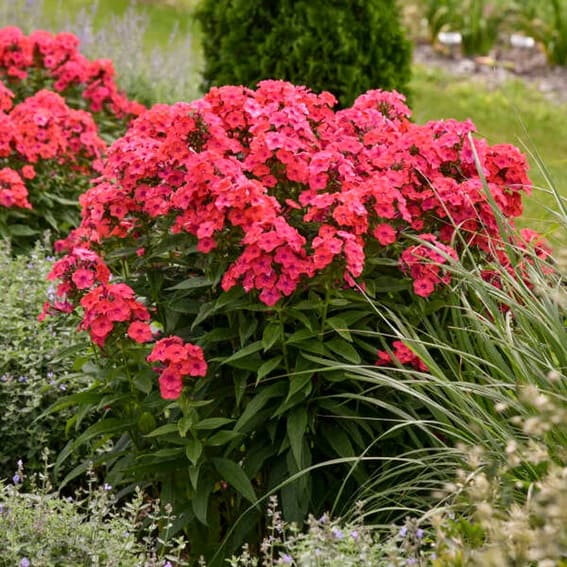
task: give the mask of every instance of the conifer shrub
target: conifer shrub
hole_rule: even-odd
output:
[[[338,98],[342,106],[349,106],[358,95],[372,88],[395,89],[406,93],[410,75],[411,48],[402,28],[396,3],[389,0],[332,0],[276,0],[269,2],[230,0],[203,0],[197,13],[203,29],[203,44],[205,59],[204,83],[205,90],[214,85],[239,84],[254,87],[261,79],[281,79],[307,86],[315,91],[329,90]]]

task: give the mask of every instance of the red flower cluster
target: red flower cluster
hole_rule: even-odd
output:
[[[60,165],[77,166],[86,173],[92,173],[92,162],[98,159],[106,149],[106,143],[99,137],[95,121],[87,111],[70,109],[63,98],[56,93],[46,90],[42,90],[0,115],[0,125],[3,131],[0,141],[0,159],[9,161],[23,168],[25,164],[36,164],[41,160],[53,160]],[[25,177],[32,178],[33,167],[28,166],[28,172],[24,173]]]
[[[390,365],[395,361],[402,365],[406,365],[411,366],[420,371],[427,372],[428,368],[420,358],[412,352],[410,348],[401,341],[394,341],[392,345],[393,349],[392,357],[388,352],[380,350],[377,352],[378,356],[378,359],[376,363],[377,366]]]
[[[84,311],[84,316],[78,330],[88,330],[93,342],[102,348],[107,338],[115,329],[118,324],[127,329],[128,336],[135,341],[141,343],[151,341],[153,334],[149,325],[150,315],[146,307],[135,299],[134,291],[125,284],[120,283],[116,284],[103,284],[92,289],[81,299],[80,304]]]
[[[27,81],[34,82],[62,93],[75,89],[79,90],[93,112],[99,112],[104,108],[114,116],[120,118],[139,115],[145,108],[138,103],[129,101],[125,95],[118,90],[114,80],[114,71],[111,61],[107,60],[90,61],[79,52],[79,40],[75,35],[65,32],[55,35],[39,29],[27,37],[19,28],[13,27],[0,28],[0,80],[12,89]],[[0,88],[0,109],[2,106],[2,92]]]
[[[57,295],[64,296],[76,297],[80,292],[91,288],[95,285],[108,283],[110,278],[110,272],[108,268],[97,254],[91,250],[77,247],[72,252],[56,262],[48,275],[48,280],[55,280],[57,279],[61,281],[57,289]]]
[[[58,312],[71,313],[85,291],[96,285],[109,283],[110,277],[110,270],[96,253],[89,249],[76,247],[72,253],[57,261],[48,275],[48,280],[60,280],[55,294],[60,298],[52,305],[48,301],[44,304],[42,312],[39,316],[39,320],[43,321],[47,315],[52,315]]]
[[[0,169],[0,207],[4,207],[8,208],[12,207],[19,208],[31,208],[31,205],[27,199],[28,195],[28,192],[23,181],[18,173],[12,169],[7,167]]]
[[[16,27],[0,28],[0,197],[0,216],[8,218],[8,235],[12,232],[11,224],[22,224],[21,212],[13,209],[34,208],[36,213],[27,217],[27,229],[38,234],[46,229],[65,230],[78,223],[78,213],[73,204],[86,189],[90,178],[98,171],[99,161],[106,151],[107,145],[99,135],[99,126],[106,134],[118,136],[130,120],[146,109],[142,105],[128,100],[116,87],[112,65],[108,60],[90,61],[78,52],[79,39],[72,34],[62,33],[55,35],[45,31],[37,31],[28,36]]]
[[[202,99],[191,104],[157,105],[134,122],[127,134],[112,146],[100,182],[82,197],[83,223],[62,247],[89,241],[104,243],[110,237],[131,238],[143,227],[171,218],[171,233],[188,233],[196,237],[200,252],[227,254],[233,259],[221,282],[225,291],[239,283],[248,291],[258,290],[261,301],[270,306],[294,291],[302,279],[309,278],[331,266],[343,269],[344,280],[350,285],[364,273],[366,245],[371,238],[388,247],[407,234],[433,234],[448,255],[452,234],[458,227],[472,246],[489,255],[492,241],[500,239],[496,220],[478,174],[468,136],[473,129],[471,122],[442,121],[420,125],[412,124],[401,94],[372,91],[358,98],[353,107],[335,113],[331,107],[335,99],[329,94],[316,95],[303,88],[277,81],[263,81],[256,91],[241,87],[214,88]],[[526,160],[513,146],[488,146],[481,140],[474,143],[491,191],[503,213],[511,218],[521,213],[520,193],[530,191]],[[449,279],[428,268],[426,277],[402,260],[401,268],[417,280],[416,290],[424,297]]]
[[[205,376],[207,372],[207,367],[201,347],[188,343],[184,343],[180,337],[172,336],[157,341],[152,351],[146,359],[150,362],[161,362],[161,366],[154,369],[159,375],[159,381],[161,396],[165,399],[177,399],[180,395],[183,385],[183,377],[188,376]]]
[[[412,245],[402,252],[400,259],[400,265],[403,272],[409,274],[413,280],[413,289],[416,295],[423,297],[428,297],[441,284],[447,285],[451,281],[450,273],[442,271],[442,265],[450,261],[451,258],[457,261],[457,255],[454,249],[447,245],[440,243],[433,234],[420,234],[420,240],[429,244],[425,244]]]
[[[115,245],[132,249],[132,262],[142,266],[145,249],[165,234],[186,234],[201,253],[211,255],[227,267],[221,281],[223,291],[240,284],[246,292],[256,292],[263,303],[271,307],[308,280],[322,274],[351,286],[373,276],[367,257],[369,246],[398,261],[401,273],[412,278],[414,293],[425,298],[450,281],[449,259],[458,257],[460,245],[486,262],[503,262],[503,244],[491,199],[510,221],[522,212],[521,195],[530,191],[526,159],[516,148],[506,145],[488,146],[484,140],[472,140],[472,122],[441,121],[418,125],[411,122],[402,95],[375,90],[358,97],[352,108],[334,112],[335,99],[329,93],[317,94],[281,81],[263,81],[255,91],[244,87],[215,87],[202,99],[192,103],[158,104],[135,120],[126,134],[111,146],[102,174],[95,185],[81,196],[82,220],[80,227],[58,244],[59,251],[90,246],[103,255]],[[162,390],[172,397],[180,386],[179,373],[166,370]],[[394,347],[397,358],[421,367],[400,345]],[[484,183],[476,168],[478,159],[492,199],[488,198]],[[140,234],[145,237],[144,249],[140,248]]]

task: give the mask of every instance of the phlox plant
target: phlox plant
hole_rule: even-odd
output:
[[[79,39],[71,33],[51,34],[45,31],[37,31],[28,36],[15,27],[0,28],[0,235],[15,239],[15,244],[22,244],[37,237],[45,228],[64,234],[79,223],[77,200],[99,168],[98,163],[106,151],[107,143],[123,134],[129,121],[145,108],[129,100],[116,88],[112,63],[107,60],[90,61],[79,53]]]
[[[498,287],[497,266],[526,279],[533,256],[521,252],[529,249],[544,261],[550,251],[534,231],[504,233],[499,228],[522,213],[522,195],[530,190],[526,159],[515,147],[472,139],[473,123],[450,120],[414,125],[401,94],[373,90],[359,97],[352,107],[334,112],[335,97],[279,81],[263,81],[256,90],[234,86],[215,88],[195,103],[158,104],[135,120],[126,134],[111,146],[97,183],[81,197],[81,226],[55,245],[64,256],[56,262],[49,278],[58,281],[58,300],[45,305],[42,317],[60,311],[77,316],[94,343],[94,359],[84,360],[83,372],[93,376],[93,388],[55,406],[79,405],[79,416],[98,410],[101,420],[70,443],[59,457],[59,466],[76,447],[95,438],[113,442],[110,452],[94,456],[97,464],[107,463],[110,483],[154,482],[190,529],[197,552],[220,561],[218,542],[230,532],[227,553],[244,540],[258,541],[261,511],[257,500],[279,489],[284,517],[292,522],[326,510],[339,493],[347,496],[401,451],[423,442],[402,429],[391,431],[384,423],[410,400],[394,388],[378,388],[357,397],[365,386],[345,374],[344,365],[406,364],[419,369],[423,364],[407,345],[389,343],[387,326],[367,300],[369,296],[387,309],[420,318],[443,307],[452,291],[451,265],[479,266],[483,277]],[[322,358],[338,361],[335,367],[319,363]],[[442,443],[432,434],[425,443]]]

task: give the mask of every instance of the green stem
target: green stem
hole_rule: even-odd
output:
[[[282,352],[284,359],[284,364],[287,376],[291,375],[290,374],[290,369],[288,357],[288,353],[287,346],[285,338],[285,330],[283,316],[283,311],[280,306],[278,309],[278,317],[280,328],[281,342]]]
[[[323,340],[325,330],[325,326],[328,313],[328,309],[330,297],[330,292],[328,284],[326,282],[325,287],[325,296],[321,316],[320,335],[320,339]]]

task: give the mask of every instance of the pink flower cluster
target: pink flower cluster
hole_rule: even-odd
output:
[[[46,302],[38,319],[44,320],[46,316],[58,311],[69,313],[73,311],[78,301],[84,312],[79,330],[88,330],[94,343],[102,348],[109,335],[118,327],[127,327],[126,332],[131,339],[140,344],[153,340],[153,334],[149,325],[150,315],[148,309],[135,298],[134,291],[124,283],[109,284],[111,275],[108,268],[97,254],[91,250],[77,247],[72,252],[56,262],[48,276],[48,280],[60,280],[55,294],[61,299],[52,303]]]
[[[127,327],[127,334],[134,341],[140,343],[149,342],[154,338],[149,324],[150,314],[146,307],[137,300],[133,290],[124,283],[97,285],[82,297],[80,304],[83,309],[84,315],[78,330],[87,330],[93,342],[102,348],[109,335],[115,330],[116,326]]]
[[[146,227],[167,219],[172,233],[187,233],[196,238],[200,252],[227,254],[233,259],[221,282],[225,291],[240,283],[246,291],[257,290],[261,301],[270,306],[293,293],[299,284],[331,266],[342,271],[342,277],[349,286],[364,273],[367,243],[374,239],[383,247],[402,246],[405,236],[433,235],[450,257],[456,254],[448,249],[457,226],[469,245],[491,255],[500,239],[497,223],[476,168],[468,134],[473,131],[472,123],[449,120],[418,125],[409,121],[410,113],[400,94],[372,91],[359,97],[352,108],[333,112],[334,99],[328,92],[317,96],[304,88],[278,81],[263,81],[255,91],[242,87],[213,88],[204,98],[191,104],[157,105],[136,120],[125,136],[112,145],[99,183],[81,197],[83,224],[61,247],[90,242],[103,243],[110,238],[132,238]],[[503,145],[489,147],[483,139],[473,142],[495,201],[508,218],[521,214],[521,193],[530,191],[526,160],[515,147]],[[429,267],[417,270],[417,257],[430,267],[432,254],[419,255],[401,260],[401,269],[420,282],[415,287],[423,297],[450,279]]]
[[[420,239],[425,244],[412,245],[403,251],[400,258],[400,266],[403,272],[409,274],[413,280],[413,289],[416,295],[423,297],[428,297],[439,285],[446,285],[450,283],[451,279],[450,273],[442,271],[443,264],[448,263],[450,259],[457,260],[457,255],[454,249],[447,245],[443,244],[432,234],[421,234]]]
[[[106,143],[99,137],[97,128],[92,117],[87,111],[70,109],[63,98],[56,93],[46,90],[42,90],[13,107],[9,89],[5,88],[0,93],[0,140],[0,165],[4,165],[1,182],[0,205],[4,207],[31,208],[25,180],[33,180],[36,176],[36,168],[51,163],[55,166],[65,166],[76,175],[92,175],[97,162],[106,149]]]
[[[0,29],[0,80],[8,87],[15,87],[28,80],[36,82],[63,94],[70,89],[80,89],[82,97],[88,104],[91,111],[98,112],[105,109],[118,118],[137,116],[146,109],[141,104],[131,101],[117,89],[114,79],[115,72],[111,61],[105,59],[90,61],[79,52],[79,39],[72,33],[62,32],[55,35],[41,29],[27,36],[17,27],[10,26]],[[2,97],[0,88],[0,109]]]
[[[387,351],[378,350],[378,358],[376,364],[377,366],[390,365],[396,361],[400,364],[410,366],[422,372],[427,372],[428,368],[422,360],[405,344],[401,341],[394,341],[392,344],[393,351],[391,356]]]
[[[158,340],[147,359],[150,362],[161,362],[160,366],[154,369],[159,375],[159,381],[161,396],[165,399],[177,399],[180,395],[183,385],[183,377],[188,376],[205,376],[207,372],[207,367],[202,349],[198,346],[188,343],[184,343],[180,337],[172,336]]]
[[[63,174],[64,181],[56,192],[58,197],[65,199],[76,199],[77,192],[84,189],[75,182],[81,176],[86,180],[97,171],[98,163],[108,146],[100,137],[92,112],[105,111],[117,119],[126,121],[146,110],[142,105],[128,100],[124,94],[119,92],[114,81],[114,71],[109,60],[90,61],[78,52],[79,39],[71,33],[52,34],[45,31],[37,31],[28,36],[16,27],[0,28],[0,172],[0,208],[32,208],[41,191],[45,190],[44,181]],[[88,105],[90,111],[71,108],[68,104]]]
[[[0,170],[0,207],[11,208],[9,207],[20,208],[31,208],[31,205],[28,200],[28,191],[18,172],[10,168],[5,167]]]

